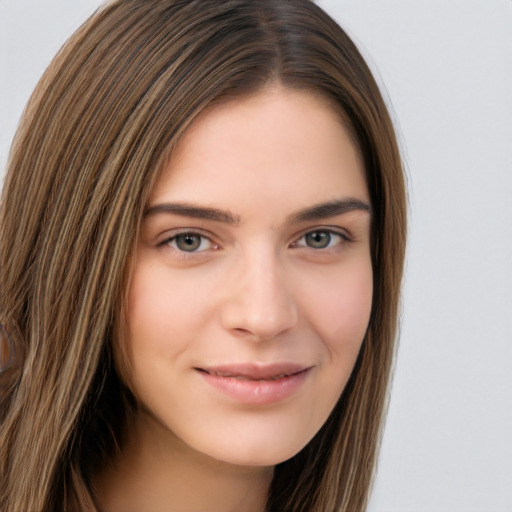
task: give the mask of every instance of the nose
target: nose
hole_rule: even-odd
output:
[[[276,255],[260,253],[247,257],[245,262],[240,265],[238,270],[230,276],[229,283],[225,290],[224,300],[221,313],[221,321],[224,328],[239,335],[243,335],[256,341],[273,339],[290,330],[298,323],[298,310],[294,295],[282,264]]]

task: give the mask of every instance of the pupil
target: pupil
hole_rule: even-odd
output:
[[[313,232],[306,235],[306,241],[307,245],[313,248],[324,248],[328,246],[330,242],[331,237],[329,233],[324,231],[318,232]]]
[[[176,240],[176,243],[179,249],[185,251],[190,252],[196,250],[200,245],[201,241],[199,236],[190,234],[183,235],[179,235]]]

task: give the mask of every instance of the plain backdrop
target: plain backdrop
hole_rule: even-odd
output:
[[[369,512],[512,512],[512,92],[512,0],[324,0],[319,2],[353,37],[378,78],[396,124],[407,168],[410,206],[410,228],[400,347],[378,473]],[[97,0],[0,0],[0,175],[4,172],[8,150],[23,107],[42,72],[63,42],[101,2]]]

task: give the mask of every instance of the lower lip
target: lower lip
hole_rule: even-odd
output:
[[[310,373],[311,367],[301,372],[288,376],[273,380],[258,380],[242,379],[234,377],[228,377],[215,375],[200,371],[199,372],[208,384],[229,397],[234,399],[239,402],[250,405],[268,405],[282,401],[294,394],[304,382]]]

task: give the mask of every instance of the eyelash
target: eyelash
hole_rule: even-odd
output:
[[[352,240],[347,234],[341,231],[330,228],[315,228],[317,229],[310,230],[306,232],[299,238],[294,242],[291,245],[292,248],[308,248],[320,251],[323,251],[334,248],[333,247],[345,244],[351,242]],[[328,235],[328,245],[325,247],[312,247],[305,242],[301,244],[301,240],[306,241],[307,237],[320,234],[323,235]],[[334,244],[331,244],[333,238],[339,238],[338,242]]]
[[[211,249],[215,250],[220,247],[212,241],[211,237],[199,231],[188,230],[179,232],[163,240],[156,245],[160,248],[171,247],[181,258],[190,258],[195,257],[204,252]],[[328,250],[340,245],[346,244],[352,242],[352,239],[344,232],[330,228],[316,228],[303,233],[300,237],[290,244],[290,247],[294,249],[312,249],[319,252]],[[200,245],[195,249],[190,251],[184,250],[177,245],[180,237],[188,237],[193,238],[200,237]],[[329,237],[327,246],[314,248],[308,245],[306,240],[308,236],[312,236],[316,234],[326,235]],[[206,240],[211,246],[199,250]],[[335,244],[331,243],[333,239],[339,239]]]
[[[219,247],[212,241],[211,237],[205,234],[198,231],[190,230],[186,230],[174,234],[158,243],[157,247],[161,248],[170,247],[178,254],[182,257],[186,258],[203,252],[211,248],[215,249]],[[206,240],[211,246],[206,249],[200,250],[187,251],[182,249],[177,246],[178,241],[180,237],[188,237],[192,238],[193,237],[200,237],[200,248]]]

